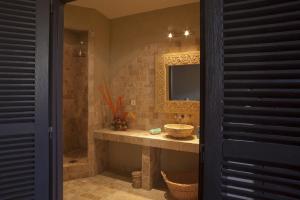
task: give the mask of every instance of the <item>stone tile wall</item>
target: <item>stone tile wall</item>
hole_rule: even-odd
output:
[[[83,50],[87,54],[87,32],[83,32],[70,30],[66,29],[64,35],[64,55],[63,78],[63,124],[64,146],[64,154],[74,154],[74,152],[78,152],[87,155],[87,148],[88,114],[88,91],[87,74],[88,70],[87,65],[87,55],[84,57],[79,57],[78,54],[80,47],[80,41],[84,41],[85,44]]]
[[[175,7],[134,15],[112,20],[111,57],[111,68],[110,66],[111,85],[114,95],[124,95],[126,102],[126,110],[136,113],[137,121],[130,126],[133,128],[142,129],[146,129],[161,127],[165,124],[176,122],[174,114],[170,114],[155,112],[155,57],[167,53],[171,53],[191,51],[200,51],[200,7],[199,3],[195,3],[182,6]],[[191,117],[190,123],[196,126],[199,126],[199,112]],[[169,31],[176,32],[182,36],[171,40],[167,36]],[[191,30],[192,36],[187,38],[183,36],[185,28]],[[131,100],[136,100],[136,106],[129,105]]]
[[[199,38],[193,38],[183,41],[179,40],[175,41],[166,41],[166,42],[150,44],[139,50],[138,54],[136,54],[134,58],[120,67],[117,73],[112,75],[112,89],[115,95],[124,95],[126,100],[126,110],[132,112],[136,115],[136,120],[131,122],[131,128],[136,129],[148,130],[154,128],[162,128],[164,124],[171,123],[176,123],[175,114],[156,112],[155,109],[155,57],[160,54],[195,50],[199,50]],[[196,111],[194,115],[193,114],[188,122],[198,128],[199,125],[199,111]],[[131,106],[131,100],[136,100],[136,106]],[[180,114],[188,114],[186,113],[177,113]]]
[[[200,3],[196,3],[175,7],[134,15],[120,18],[112,20],[111,37],[110,70],[111,88],[115,96],[124,95],[126,102],[126,110],[136,113],[136,121],[131,124],[130,128],[148,130],[152,128],[162,128],[165,123],[176,123],[175,114],[162,113],[155,111],[155,57],[167,53],[171,53],[191,51],[200,51]],[[141,167],[138,155],[141,154],[141,149],[130,145],[122,145],[115,143],[111,143],[109,149],[109,167],[114,170],[129,174],[130,171],[135,170]],[[161,151],[161,169],[168,171],[178,171],[198,168],[199,156],[194,154],[171,151]],[[169,31],[183,32],[187,28],[192,31],[192,36],[188,38],[182,37],[169,40],[167,36]],[[197,127],[200,121],[199,112],[191,117],[190,123]],[[130,105],[131,100],[136,100],[136,106]],[[130,156],[130,162],[123,161]],[[104,118],[109,121],[109,116]],[[108,125],[106,121],[103,126]]]
[[[154,74],[155,56],[160,54],[183,51],[199,50],[200,33],[199,32],[200,27],[199,14],[200,16],[199,4],[191,4],[182,6],[110,20],[94,10],[90,9],[73,6],[66,6],[65,11],[65,24],[66,28],[89,31],[88,82],[88,157],[90,175],[95,175],[97,171],[95,167],[97,161],[95,152],[97,152],[93,138],[93,130],[109,126],[111,117],[107,109],[103,104],[99,105],[100,96],[97,90],[98,86],[105,81],[109,83],[114,95],[124,95],[126,100],[126,109],[135,113],[138,119],[131,124],[131,128],[146,129],[163,126],[163,124],[175,122],[174,115],[154,112]],[[141,149],[133,145],[128,145],[117,143],[109,143],[109,163],[108,167],[116,171],[124,172],[128,173],[141,167],[140,157]],[[186,169],[190,166],[197,166],[199,156],[190,154],[188,155],[170,151],[162,151],[162,167],[167,170],[182,169]],[[168,30],[173,30],[180,31],[189,26],[193,32],[194,36],[189,39],[182,38],[178,40],[169,41],[166,37]],[[193,124],[199,123],[199,115],[194,115],[191,120]],[[130,106],[130,100],[136,99],[136,106]],[[181,159],[182,162],[170,163],[170,161]]]

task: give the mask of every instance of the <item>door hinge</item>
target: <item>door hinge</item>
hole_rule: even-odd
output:
[[[52,139],[53,137],[53,127],[49,127],[48,131],[49,133],[49,138]]]
[[[201,163],[204,163],[205,159],[205,146],[206,145],[202,144],[200,146],[200,153],[201,159],[200,157]]]

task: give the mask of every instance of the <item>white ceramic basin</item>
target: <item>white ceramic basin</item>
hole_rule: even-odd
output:
[[[164,127],[166,133],[171,136],[177,138],[184,138],[188,137],[192,135],[194,130],[194,126],[183,124],[166,124]]]

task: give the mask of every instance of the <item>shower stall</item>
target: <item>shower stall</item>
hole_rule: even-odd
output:
[[[88,176],[88,159],[87,154],[88,144],[87,140],[88,134],[88,63],[88,32],[65,29],[64,38],[64,55],[63,78],[63,118],[64,152],[64,180],[68,180]]]

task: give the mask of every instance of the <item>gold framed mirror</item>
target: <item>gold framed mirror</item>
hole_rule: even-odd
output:
[[[191,51],[189,52],[185,52],[165,54],[156,57],[155,82],[155,107],[157,112],[170,113],[195,113],[199,112],[200,108],[200,101],[196,100],[183,100],[173,99],[175,100],[170,99],[170,67],[183,68],[187,66],[195,65],[199,66],[200,71],[200,51]]]

